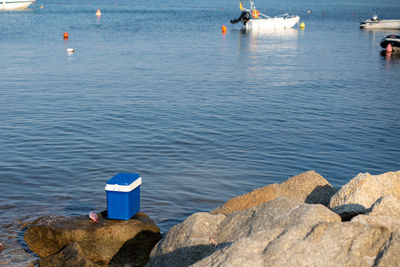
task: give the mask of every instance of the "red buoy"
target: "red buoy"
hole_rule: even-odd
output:
[[[66,31],[63,35],[64,39],[68,39],[69,37],[69,35]]]

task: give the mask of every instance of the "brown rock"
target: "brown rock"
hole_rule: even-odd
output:
[[[330,203],[330,198],[334,195],[336,191],[329,182],[320,175],[314,171],[308,171],[295,176],[294,176],[283,182],[279,186],[278,194],[285,197],[299,200],[309,204],[322,204],[326,206]]]
[[[24,236],[26,242],[32,251],[41,257],[45,257],[55,253],[67,245],[75,242],[80,246],[82,255],[89,261],[99,264],[113,264],[134,263],[138,265],[143,265],[148,261],[150,252],[154,245],[158,242],[161,237],[159,229],[149,217],[143,213],[139,213],[130,220],[110,220],[106,219],[106,212],[98,215],[99,219],[99,223],[95,223],[86,216],[73,216],[75,217],[51,216],[41,217],[34,221],[29,227]]]
[[[232,212],[238,211],[257,206],[281,196],[287,198],[291,198],[312,204],[319,204],[328,205],[331,197],[335,192],[335,189],[320,175],[314,171],[308,171],[292,177],[280,184],[272,184],[255,190],[249,193],[230,199],[222,206],[212,211],[211,214],[228,214]]]
[[[42,267],[67,266],[72,267],[100,267],[101,265],[96,264],[84,258],[81,247],[76,243],[71,243],[63,249],[57,253],[48,256],[39,261],[39,266]]]
[[[340,189],[331,199],[329,207],[337,213],[342,216],[343,219],[350,219],[357,214],[367,213],[371,206],[380,198],[386,195],[393,195],[395,198],[400,199],[400,171],[395,172],[389,172],[379,175],[372,175],[368,173],[360,173]]]
[[[233,212],[238,211],[257,206],[276,198],[278,197],[277,190],[278,184],[272,184],[261,188],[256,189],[249,193],[239,196],[233,198],[227,201],[223,206],[211,211],[212,214],[228,214]]]

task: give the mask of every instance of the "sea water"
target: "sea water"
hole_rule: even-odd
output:
[[[388,34],[400,34],[394,30],[359,30],[359,22],[376,14],[381,18],[400,19],[400,5],[397,0],[337,1],[257,0],[256,5],[261,12],[274,16],[283,13],[298,14],[306,28],[258,33],[242,32],[239,25],[230,25],[229,20],[240,16],[239,1],[186,0],[38,1],[30,9],[23,11],[0,11],[0,242],[4,245],[0,257],[0,264],[25,266],[38,258],[29,251],[23,240],[23,232],[30,221],[44,214],[81,215],[106,209],[105,182],[119,172],[138,172],[144,180],[141,189],[141,210],[153,218],[163,233],[195,212],[212,210],[230,198],[272,183],[278,183],[307,170],[315,170],[338,188],[360,172],[381,173],[400,169],[400,57],[381,55],[380,40]],[[226,34],[220,33],[223,24],[229,29]],[[95,15],[97,8],[102,11],[101,18]],[[69,33],[69,39],[63,40],[64,31]],[[74,49],[75,53],[67,53],[68,48]]]

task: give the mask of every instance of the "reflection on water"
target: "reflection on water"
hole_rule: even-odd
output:
[[[243,46],[243,42],[249,44],[244,46],[249,48],[251,52],[261,52],[270,51],[281,52],[288,49],[297,49],[298,29],[285,29],[277,30],[273,29],[255,30],[249,30],[243,29],[239,31],[239,39],[241,43],[240,45]]]
[[[280,75],[286,75],[285,79],[280,80],[275,82],[282,84],[283,80],[287,83],[291,83],[293,82],[291,70],[293,70],[293,65],[291,62],[291,58],[296,52],[298,48],[299,31],[296,29],[288,29],[280,30],[268,29],[260,31],[247,30],[243,29],[239,32],[239,50],[242,50],[241,56],[247,58],[248,65],[242,67],[244,74],[252,80],[259,79],[261,83],[264,83],[263,75],[272,75],[278,77],[277,72]]]

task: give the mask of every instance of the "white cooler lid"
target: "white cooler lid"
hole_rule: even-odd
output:
[[[141,177],[137,174],[119,173],[119,174],[115,176],[106,183],[105,190],[107,191],[128,192],[129,192],[141,185],[142,181]]]

